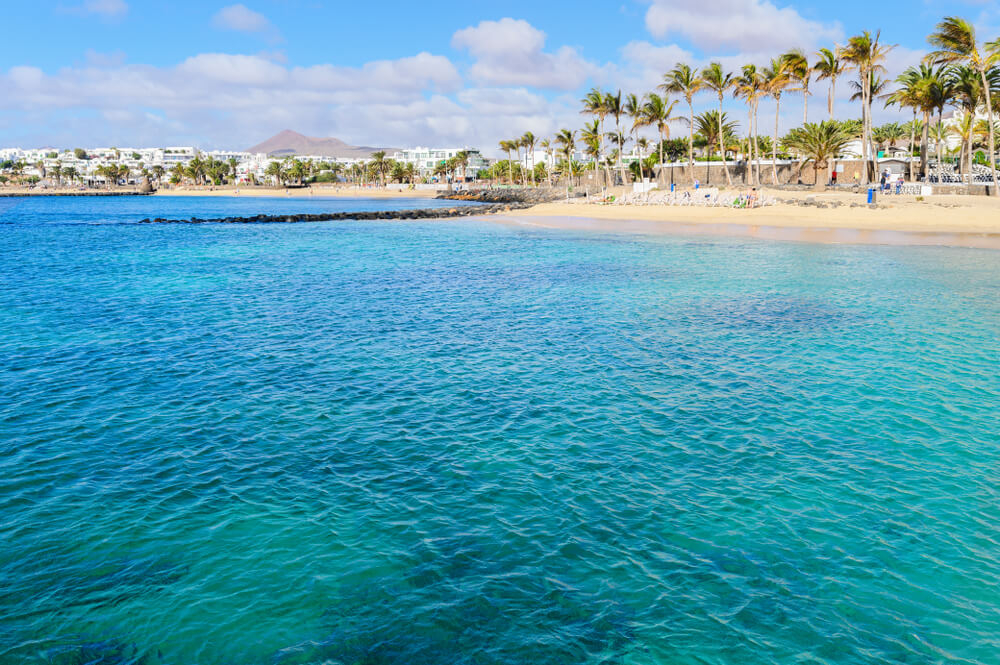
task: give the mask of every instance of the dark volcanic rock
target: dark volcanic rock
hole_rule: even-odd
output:
[[[189,219],[144,219],[139,223],[191,223],[195,224],[212,223],[230,224],[241,223],[297,223],[348,220],[398,220],[451,218],[490,214],[531,207],[533,203],[521,202],[505,202],[476,206],[470,206],[458,208],[428,209],[419,209],[383,211],[343,212],[322,214],[276,215],[259,215],[244,217],[231,217],[204,219],[193,217]]]

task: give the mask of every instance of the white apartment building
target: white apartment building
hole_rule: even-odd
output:
[[[25,175],[41,175],[43,170],[36,166],[42,164],[47,177],[58,167],[63,170],[73,168],[80,178],[100,181],[96,174],[98,167],[116,164],[129,167],[130,179],[140,177],[143,170],[161,167],[168,172],[178,165],[186,166],[197,156],[224,162],[236,161],[237,182],[260,181],[266,180],[266,170],[271,163],[285,161],[285,159],[240,151],[219,150],[204,152],[193,146],[172,146],[161,148],[102,148],[86,149],[84,159],[78,158],[74,150],[4,148],[0,148],[0,161],[25,162]],[[435,167],[440,163],[455,156],[462,148],[417,148],[397,152],[391,157],[397,161],[414,163],[422,177],[432,177]],[[356,163],[366,163],[368,158],[336,158],[319,155],[297,155],[292,158],[305,162],[339,164],[346,168]],[[477,150],[465,148],[470,157],[466,175],[471,177],[491,163]]]
[[[472,176],[480,170],[488,167],[489,163],[477,149],[467,148],[439,148],[417,147],[395,152],[390,158],[402,163],[413,163],[422,177],[428,177],[433,175],[434,170],[440,163],[452,158],[462,151],[469,153],[469,161],[467,169],[467,175]]]

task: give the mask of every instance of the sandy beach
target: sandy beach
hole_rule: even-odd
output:
[[[538,227],[621,232],[741,236],[806,242],[947,245],[1000,249],[1000,199],[974,196],[933,196],[921,201],[912,196],[887,197],[874,208],[864,205],[863,194],[791,192],[780,191],[767,193],[786,202],[751,210],[714,207],[598,204],[569,201],[543,204],[504,215],[503,222]],[[802,205],[806,203],[828,206]]]

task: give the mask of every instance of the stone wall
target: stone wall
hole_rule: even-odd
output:
[[[679,187],[689,187],[692,183],[692,176],[698,180],[702,186],[724,186],[727,182],[723,162],[696,162],[692,171],[687,164],[665,166],[659,176],[659,182],[667,186],[672,183]],[[777,167],[778,178],[777,184],[781,185],[792,184],[813,185],[816,178],[815,166],[813,162],[783,162],[779,160]],[[749,163],[728,163],[729,173],[735,187],[750,186],[751,178]],[[854,173],[862,173],[862,164],[860,160],[846,160],[840,159],[835,162],[843,167],[839,180],[840,184],[850,184],[854,182]],[[579,178],[581,187],[589,187],[593,190],[602,188],[606,174],[590,172]],[[768,161],[760,164],[760,179],[762,186],[774,185],[772,166]],[[820,182],[826,183],[828,177],[827,169],[822,169],[819,175]]]

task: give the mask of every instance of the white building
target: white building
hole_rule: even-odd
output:
[[[312,163],[337,163],[347,168],[356,163],[366,163],[368,158],[336,158],[319,155],[298,155],[282,158],[239,151],[219,150],[204,152],[193,146],[172,146],[160,148],[100,148],[88,149],[78,158],[76,150],[46,148],[40,149],[0,148],[0,162],[21,162],[25,164],[24,175],[41,177],[44,171],[46,180],[52,179],[56,170],[64,172],[71,168],[80,180],[100,183],[102,179],[97,173],[99,167],[113,165],[128,166],[130,181],[140,178],[144,169],[152,171],[158,166],[168,173],[177,166],[186,166],[196,157],[229,163],[235,159],[237,181],[243,183],[253,180],[263,182],[267,180],[266,171],[271,163],[284,161],[289,158]],[[462,148],[416,148],[395,153],[392,158],[398,161],[414,163],[422,177],[432,177],[435,167],[440,163],[455,156]],[[471,178],[478,170],[488,167],[489,163],[478,150],[466,148],[470,158],[466,172]]]
[[[390,157],[395,161],[403,163],[413,163],[421,177],[433,177],[435,169],[438,165],[454,157],[460,152],[465,152],[469,154],[469,161],[466,170],[467,177],[473,176],[480,170],[488,167],[489,163],[477,149],[467,148],[438,148],[417,147],[396,152]]]

